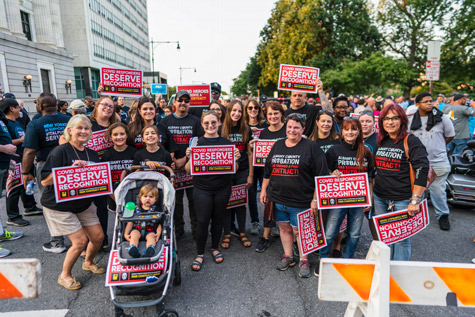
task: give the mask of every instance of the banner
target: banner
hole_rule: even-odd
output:
[[[343,220],[339,230],[340,233],[345,231],[347,228],[348,218],[346,214],[345,217]]]
[[[326,246],[327,245],[323,227],[321,221],[322,217],[320,209],[317,219],[315,219],[314,213],[309,209],[302,212],[297,215],[298,217],[299,242],[301,251],[304,256]]]
[[[341,175],[339,179],[335,176],[320,176],[315,178],[316,183],[317,199],[318,208],[321,209],[346,208],[363,207],[371,206],[371,202],[368,179],[367,173],[357,173],[351,174]]]
[[[317,68],[304,66],[281,64],[280,66],[278,88],[280,90],[297,91],[301,91],[307,93],[317,93],[317,83],[319,76],[319,69]]]
[[[118,250],[111,250],[107,267],[105,287],[106,286],[133,285],[145,281],[148,276],[160,277],[165,271],[167,267],[168,246],[165,246],[158,262],[146,264],[123,266],[120,262],[118,256]]]
[[[102,95],[116,96],[135,97],[141,97],[143,94],[142,90],[143,82],[143,73],[139,70],[110,68],[102,67],[101,70],[101,83],[103,88]]]
[[[193,187],[193,176],[185,172],[180,170],[181,171],[174,171],[176,176],[176,178],[174,184],[175,190],[179,190],[191,187]]]
[[[22,186],[23,186],[23,179],[21,173],[21,163],[17,163],[14,169],[10,171],[9,172],[8,177],[6,181],[6,196],[8,197],[11,190],[17,187]]]
[[[232,186],[232,188],[231,195],[228,204],[227,209],[229,209],[241,206],[245,206],[247,203],[247,199],[248,195],[246,187],[247,184],[240,184],[242,185],[238,185]]]
[[[263,129],[257,128],[252,128],[252,137],[253,139],[257,139],[259,138],[261,133],[264,129],[262,128]]]
[[[199,146],[191,148],[190,162],[191,162],[190,170],[192,175],[202,175],[225,174],[236,174],[236,165],[234,155],[235,145],[229,145],[227,146]]]
[[[93,150],[97,152],[100,157],[102,156],[105,151],[106,150],[113,147],[114,145],[112,141],[106,139],[105,136],[106,129],[94,132],[93,133],[91,139],[85,144],[85,148],[86,147]]]
[[[151,93],[154,94],[160,94],[166,96],[167,96],[167,85],[165,84],[151,84]]]
[[[414,235],[427,227],[429,223],[429,217],[427,199],[425,199],[420,205],[420,212],[410,218],[407,210],[397,211],[376,216],[373,216],[375,227],[378,234],[379,240],[389,245],[406,239]]]
[[[55,197],[57,203],[105,195],[112,194],[113,191],[109,161],[104,163],[92,164],[82,167],[65,167],[53,168],[53,177]]]
[[[259,166],[261,167],[265,166],[265,163],[268,156],[276,140],[258,140],[254,143],[253,158],[253,166]]]
[[[374,116],[374,121],[373,132],[375,133],[379,133],[379,116]],[[359,120],[360,114],[352,113],[351,112],[350,117]]]
[[[190,106],[191,107],[208,107],[211,101],[211,89],[210,85],[189,85],[185,86],[177,86],[177,92],[182,91],[180,90],[185,90],[189,92],[191,97]]]

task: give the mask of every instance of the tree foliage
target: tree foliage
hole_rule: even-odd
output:
[[[256,56],[251,57],[250,61],[247,65],[244,71],[242,71],[238,77],[233,79],[233,85],[231,89],[231,93],[238,96],[246,94],[259,95],[257,94],[258,86],[258,82],[261,71],[260,67],[257,63]]]

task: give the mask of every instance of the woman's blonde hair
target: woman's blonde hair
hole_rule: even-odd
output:
[[[91,130],[92,126],[90,119],[85,115],[83,114],[77,114],[70,119],[63,133],[64,136],[66,141],[69,142],[71,139],[71,135],[68,130],[69,129],[75,128],[77,126],[82,123],[88,126],[91,131],[91,132],[86,142],[89,141],[92,136],[92,130]]]

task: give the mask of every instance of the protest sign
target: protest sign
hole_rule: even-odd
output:
[[[234,154],[235,145],[230,145],[228,146],[200,146],[191,148],[190,162],[191,166],[190,169],[192,175],[201,175],[224,174],[234,174],[236,170]]]
[[[410,218],[407,210],[396,211],[376,216],[372,216],[379,239],[379,240],[389,245],[406,239],[414,235],[427,227],[429,223],[429,217],[427,199],[420,204],[420,212]]]
[[[86,147],[93,150],[97,152],[100,157],[102,156],[105,151],[106,150],[113,147],[114,145],[112,141],[111,140],[107,140],[105,136],[106,129],[98,131],[92,133],[91,139],[85,144],[85,148]]]
[[[190,107],[204,107],[204,106],[208,107],[211,101],[211,89],[210,85],[188,85],[186,86],[177,86],[177,92],[183,90],[187,90],[190,94],[191,99],[190,102]]]
[[[298,219],[299,241],[301,251],[304,256],[317,250],[327,245],[326,241],[323,227],[321,221],[322,218],[320,209],[317,219],[315,219],[315,216],[311,209],[302,212],[297,215]]]
[[[6,182],[6,196],[8,197],[12,189],[17,188],[15,187],[23,186],[23,179],[21,173],[21,163],[17,163],[14,169],[10,171]]]
[[[142,94],[143,78],[143,73],[139,70],[110,68],[102,67],[101,70],[101,83],[103,88],[102,95],[116,96],[137,97],[141,97],[143,93]]]
[[[193,187],[193,176],[183,171],[178,171],[178,170],[174,172],[176,176],[174,184],[175,190],[179,190],[191,187]]]
[[[110,166],[108,161],[104,163],[92,164],[82,167],[65,167],[53,168],[53,177],[55,197],[57,203],[111,194],[113,193]]]
[[[339,230],[340,233],[345,231],[347,228],[348,221],[348,217],[346,214],[345,217],[343,220]]]
[[[318,209],[346,208],[363,207],[371,206],[368,178],[367,173],[357,173],[351,174],[341,175],[339,179],[335,176],[320,176],[315,178],[316,183],[317,199]]]
[[[265,166],[265,162],[276,140],[258,140],[254,143],[253,160],[253,166],[261,166],[261,167]]]
[[[107,269],[105,286],[133,285],[145,281],[148,276],[160,277],[165,272],[167,265],[168,246],[165,246],[158,262],[145,264],[123,266],[120,262],[118,256],[118,250],[112,250],[110,254]]]
[[[227,209],[235,208],[236,207],[243,206],[247,204],[247,199],[248,195],[247,194],[246,184],[240,184],[242,185],[238,185],[232,186],[232,188],[231,195],[228,204]]]
[[[374,121],[373,132],[375,133],[379,133],[379,116],[374,116]],[[360,114],[352,113],[351,112],[350,117],[359,120]]]
[[[257,128],[253,128],[252,131],[252,135],[253,139],[258,139],[261,133],[264,129],[262,128],[263,129]]]
[[[304,66],[281,64],[280,66],[278,88],[280,90],[296,91],[300,91],[308,93],[317,93],[317,83],[319,76],[319,69],[317,68]]]
[[[151,93],[154,94],[160,94],[166,96],[167,94],[167,85],[165,84],[151,84]]]

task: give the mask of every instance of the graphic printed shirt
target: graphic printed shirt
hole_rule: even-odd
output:
[[[326,153],[326,155],[328,166],[331,172],[337,169],[343,174],[368,173],[368,178],[370,182],[373,176],[374,164],[373,154],[369,151],[365,151],[364,164],[364,169],[359,169],[356,161],[357,147],[346,142],[342,141],[341,143],[335,145],[329,149]]]
[[[339,139],[333,140],[330,139],[330,135],[326,138],[322,139],[318,139],[316,142],[320,147],[324,153],[328,153],[326,152],[335,145],[340,143],[340,141]]]
[[[25,131],[23,129],[21,125],[18,121],[14,121],[9,119],[7,119],[7,127],[10,134],[12,140],[14,140],[19,139],[25,135]],[[16,154],[20,155],[20,157],[14,156],[11,157],[17,162],[21,162],[21,156],[23,156],[23,150],[24,152],[23,144],[18,144],[17,147]]]
[[[305,106],[297,110],[295,110],[290,107],[285,111],[285,117],[293,113],[297,113],[303,115],[306,121],[305,128],[303,134],[309,137],[313,131],[318,113],[322,108],[318,106],[314,106],[306,104],[305,105]]]
[[[124,170],[132,165],[134,156],[137,151],[134,147],[128,146],[124,151],[118,151],[113,148],[106,150],[102,156],[101,161],[110,163],[111,175],[113,184],[115,189],[117,187],[120,181],[120,177],[123,171]]]
[[[248,143],[243,143],[243,136],[240,131],[238,126],[234,126],[231,130],[231,133],[229,134],[229,138],[233,143],[239,151],[241,156],[240,157],[238,161],[239,167],[238,171],[239,170],[244,170],[249,169],[248,148],[247,149]],[[252,140],[252,133],[250,128],[248,128],[248,135],[249,133],[248,140]]]
[[[270,131],[268,127],[266,128],[260,133],[259,138],[259,139],[266,140],[277,140],[284,139],[287,137],[286,134],[286,125],[284,124],[280,130],[276,131]]]
[[[172,136],[174,140],[178,150],[175,150],[175,158],[179,159],[186,155],[186,150],[189,146],[189,142],[192,137],[198,136],[202,136],[204,133],[203,128],[202,130],[200,119],[194,116],[189,114],[181,119],[174,114],[167,116],[161,120],[160,124],[168,130]]]
[[[163,147],[159,147],[159,149],[155,152],[150,152],[145,148],[142,149],[136,152],[133,160],[132,165],[144,165],[148,161],[153,161],[157,162],[162,165],[167,165],[165,166],[171,167],[172,161],[172,159],[169,152],[164,149]],[[165,174],[168,176],[168,173]]]

